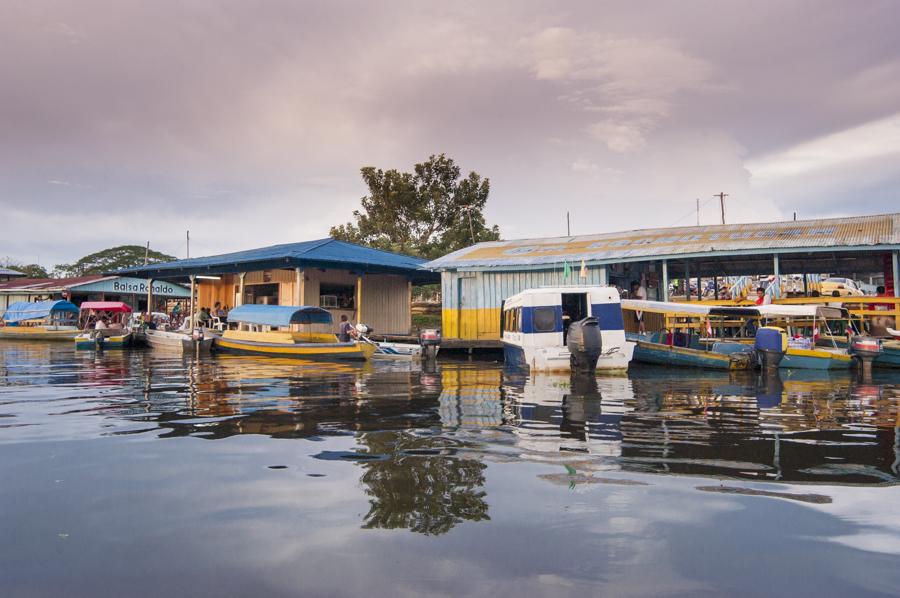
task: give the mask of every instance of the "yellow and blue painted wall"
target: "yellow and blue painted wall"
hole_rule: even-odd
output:
[[[582,279],[580,265],[572,265],[567,278],[562,267],[550,269],[487,271],[471,271],[449,270],[441,273],[442,296],[442,326],[444,338],[464,340],[500,340],[500,314],[502,302],[509,297],[530,288],[557,286],[598,285],[607,285],[606,269],[602,266],[586,266],[586,277]]]

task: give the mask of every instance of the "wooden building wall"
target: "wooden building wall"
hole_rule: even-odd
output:
[[[409,281],[404,276],[373,274],[362,274],[361,321],[374,329],[376,334],[408,335],[411,327],[411,302]],[[320,306],[320,292],[322,284],[337,284],[357,287],[357,275],[347,270],[308,269],[303,271],[304,279],[303,283],[304,295],[301,299],[303,305]],[[198,307],[213,307],[217,301],[231,308],[240,302],[238,295],[239,275],[222,275],[221,280],[198,280]],[[292,305],[296,303],[296,274],[294,269],[278,269],[246,273],[244,280],[245,290],[250,285],[275,283],[279,284],[278,297],[280,305]],[[359,309],[329,309],[334,318],[336,331],[341,315],[345,315],[354,323],[359,323]]]

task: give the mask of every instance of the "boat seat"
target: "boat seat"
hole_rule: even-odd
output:
[[[676,332],[671,334],[671,340],[670,344],[673,346],[686,348],[690,347],[691,341],[691,335],[687,333],[680,332]]]

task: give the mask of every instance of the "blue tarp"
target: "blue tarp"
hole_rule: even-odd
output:
[[[308,306],[283,306],[248,304],[233,308],[228,314],[228,321],[271,326],[288,326],[292,324],[331,324],[333,320],[330,312],[321,308]]]
[[[53,313],[60,313],[69,312],[77,315],[80,309],[75,305],[67,301],[57,300],[49,300],[37,302],[15,302],[8,307],[3,315],[3,320],[8,323],[12,323],[30,320],[41,319],[48,317]]]

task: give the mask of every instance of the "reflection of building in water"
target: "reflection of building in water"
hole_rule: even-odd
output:
[[[440,404],[442,425],[461,429],[456,438],[465,438],[465,430],[477,429],[476,441],[515,447],[515,451],[487,451],[488,459],[522,459],[561,463],[583,472],[613,470],[725,476],[763,480],[878,483],[899,480],[900,447],[897,440],[898,413],[895,387],[859,385],[852,376],[824,377],[818,373],[795,373],[785,379],[742,372],[678,372],[657,368],[638,368],[627,378],[585,378],[521,372],[444,368]]]
[[[501,371],[497,369],[480,369],[469,367],[454,367],[445,365],[441,370],[440,416],[442,425],[446,427],[463,427],[486,428],[498,426],[504,424],[503,404],[501,394]]]
[[[242,434],[260,434],[282,438],[295,438],[389,429],[438,426],[437,399],[438,390],[420,385],[418,371],[400,370],[374,373],[370,371],[299,365],[295,362],[270,364],[256,369],[250,360],[216,360],[197,370],[190,383],[191,395],[188,414],[169,411],[159,417],[160,426],[171,430],[170,435],[195,435],[205,438],[219,438]]]
[[[900,481],[892,465],[896,458],[896,404],[877,407],[880,399],[867,387],[856,385],[850,377],[824,379],[817,374],[807,377],[799,373],[784,381],[778,375],[735,378],[734,373],[663,381],[649,377],[635,380],[636,410],[623,419],[622,428],[626,449],[622,455],[633,467],[675,473],[724,475],[763,480],[853,482],[863,483]]]

